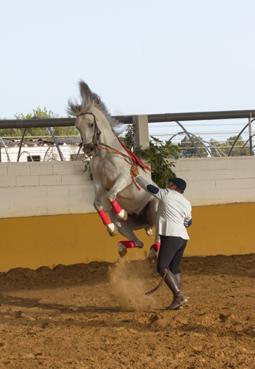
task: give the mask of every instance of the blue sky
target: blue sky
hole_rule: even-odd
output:
[[[28,113],[38,106],[45,106],[60,116],[64,116],[68,98],[78,97],[78,81],[83,78],[96,93],[100,95],[112,114],[130,114],[239,109],[255,109],[255,103],[255,29],[254,24],[255,2],[251,0],[178,0],[100,0],[96,1],[78,0],[9,0],[0,2],[0,48],[1,52],[0,65],[0,118],[12,118],[17,113]]]

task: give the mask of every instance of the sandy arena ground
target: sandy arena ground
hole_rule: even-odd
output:
[[[146,261],[118,263],[114,265],[103,263],[82,264],[70,266],[59,265],[53,269],[42,267],[35,271],[24,269],[16,269],[6,273],[0,273],[0,369],[7,369],[83,369],[88,368],[119,369],[123,368],[166,369],[218,369],[222,368],[237,369],[255,369],[255,255],[225,257],[223,256],[200,258],[185,258],[183,262],[183,283],[185,292],[189,298],[189,304],[179,311],[166,311],[162,309],[170,302],[170,293],[164,285],[154,295],[147,297],[143,293],[154,286],[159,280],[154,270],[156,265],[149,265]]]

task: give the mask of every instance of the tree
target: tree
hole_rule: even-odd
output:
[[[244,146],[245,142],[244,141],[241,137],[237,138],[239,136],[231,136],[224,142],[219,142],[214,140],[210,140],[211,151],[211,155],[214,156],[229,156],[229,152],[231,156],[248,156],[250,155],[250,151],[248,146]],[[232,150],[231,150],[232,147],[234,143],[234,146]]]
[[[174,165],[173,159],[177,159],[179,156],[179,150],[177,146],[173,144],[170,140],[164,142],[152,136],[149,143],[149,148],[142,150],[140,147],[136,148],[134,144],[135,130],[135,125],[130,125],[125,136],[123,140],[127,147],[135,152],[139,156],[151,165],[152,174],[152,178],[154,182],[158,184],[159,187],[165,187],[169,181],[169,179],[175,177],[175,175],[172,169]]]
[[[38,119],[43,119],[56,118],[57,116],[51,111],[46,109],[46,107],[40,108],[42,107],[38,107],[31,113],[25,113],[27,114],[20,113],[15,115],[16,119],[21,120],[19,119],[25,120]],[[47,128],[43,128],[37,127],[39,128],[30,127],[29,121],[28,123],[27,121],[26,136],[51,136]],[[72,135],[73,136],[77,135],[77,130],[73,127],[53,127],[53,131],[56,136],[68,136]],[[18,137],[22,136],[23,129],[0,129],[0,136],[11,137]]]
[[[191,140],[188,135],[185,135],[181,142],[178,145],[179,148],[181,153],[181,157],[187,158],[192,157],[206,157],[208,156],[208,152],[203,140],[200,136],[191,135]]]
[[[233,156],[243,156],[250,155],[249,148],[250,147],[244,146],[244,141],[241,137],[237,138],[237,136],[232,136],[227,139],[225,143],[225,151],[228,156],[230,151],[230,150],[233,144],[235,143],[230,155]]]
[[[15,115],[16,119],[21,120],[27,120],[36,119],[41,118],[39,119],[49,118],[53,118],[55,117],[53,112],[47,110],[46,107],[42,108],[40,107],[35,108],[32,113],[25,113],[27,114],[20,113]],[[48,136],[50,135],[47,129],[38,127],[39,128],[30,127],[30,123],[28,121],[27,123],[26,132],[26,136]]]
[[[223,148],[223,143],[220,142],[213,139],[212,138],[209,142],[210,152],[211,156],[214,157],[219,157],[226,156],[226,154]]]

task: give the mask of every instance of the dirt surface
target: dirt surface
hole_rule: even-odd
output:
[[[133,368],[188,369],[211,368],[250,369],[255,368],[255,255],[225,257],[223,256],[200,258],[185,258],[183,262],[183,288],[190,301],[181,311],[167,311],[162,309],[172,300],[167,287],[163,286],[152,296],[146,297],[143,293],[157,284],[159,280],[155,272],[155,265],[151,265],[146,262],[121,262],[114,265],[103,263],[82,264],[70,266],[57,266],[53,269],[42,267],[35,271],[27,269],[16,269],[0,275],[0,369],[34,369],[38,368],[67,369],[103,368],[108,369]]]

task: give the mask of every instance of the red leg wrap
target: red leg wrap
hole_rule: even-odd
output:
[[[157,252],[159,251],[160,247],[160,241],[158,241],[154,243],[151,247],[152,248]]]
[[[106,213],[104,209],[100,209],[102,210],[98,210],[98,213],[101,219],[105,225],[107,225],[111,223],[111,221],[109,217]]]
[[[111,200],[111,203],[115,213],[118,214],[119,214],[122,209],[119,204],[117,200],[115,198],[112,202]]]
[[[132,248],[136,247],[136,245],[134,241],[133,240],[129,240],[127,241],[120,241],[121,244],[127,248]]]

